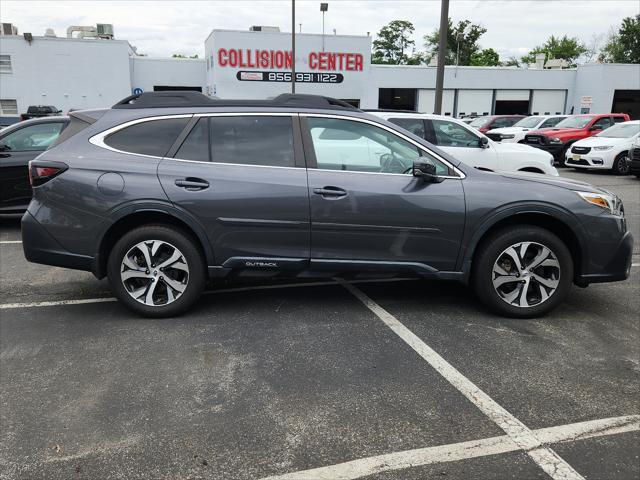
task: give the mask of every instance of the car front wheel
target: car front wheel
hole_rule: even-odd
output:
[[[520,226],[500,230],[486,239],[480,247],[474,264],[473,287],[480,300],[493,311],[504,316],[519,318],[528,318],[542,316],[557,307],[567,295],[573,280],[573,263],[571,255],[565,244],[555,235],[549,231],[535,226]]]
[[[621,152],[615,159],[613,163],[612,172],[617,175],[628,175],[630,172],[630,160],[627,152]]]
[[[188,309],[200,296],[206,280],[204,259],[198,247],[190,237],[174,227],[161,225],[148,225],[130,231],[117,241],[110,254],[108,262],[108,277],[111,288],[118,299],[130,309],[141,315],[151,317],[165,317],[179,315]]]

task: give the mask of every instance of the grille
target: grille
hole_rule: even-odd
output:
[[[542,145],[547,143],[547,137],[540,135],[526,135],[525,140],[526,143],[531,144],[535,144]]]
[[[635,148],[631,151],[631,155],[630,155],[633,161],[640,161],[640,148]]]
[[[590,165],[588,161],[584,159],[577,160],[571,159],[573,158],[570,158],[566,159],[565,163],[569,163],[573,164],[589,166]]]
[[[580,154],[586,154],[590,152],[591,151],[591,147],[585,147],[575,146],[571,148],[571,153]]]

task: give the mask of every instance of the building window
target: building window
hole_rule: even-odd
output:
[[[400,88],[379,88],[379,97],[378,108],[382,109],[405,110],[415,111],[417,103],[416,102],[416,89]]]
[[[17,100],[13,99],[0,99],[0,115],[18,115]]]
[[[0,73],[12,73],[11,59],[10,55],[0,55]]]

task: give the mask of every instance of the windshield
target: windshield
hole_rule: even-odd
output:
[[[640,133],[640,123],[630,124],[622,123],[613,126],[596,135],[596,136],[600,137],[615,138],[629,138],[634,135]]]
[[[524,118],[513,125],[514,127],[531,128],[536,127],[543,118],[544,117],[535,116],[531,116],[533,117],[528,117]]]
[[[485,116],[483,117],[479,117],[473,120],[470,124],[472,126],[478,128],[482,127],[488,123],[490,121],[491,117]]]
[[[563,120],[557,124],[555,128],[584,128],[593,118],[589,116],[577,116],[575,117],[569,117]]]

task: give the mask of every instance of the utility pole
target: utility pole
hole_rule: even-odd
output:
[[[291,10],[292,14],[292,24],[291,22],[292,28],[291,38],[292,48],[292,61],[291,68],[292,72],[291,85],[291,93],[295,95],[295,85],[296,81],[295,79],[296,75],[295,62],[296,58],[295,43],[295,0],[292,0],[292,6]]]
[[[442,114],[442,101],[444,80],[445,62],[448,31],[448,20],[449,0],[441,0],[440,35],[437,65],[436,84],[434,108],[434,114]]]

